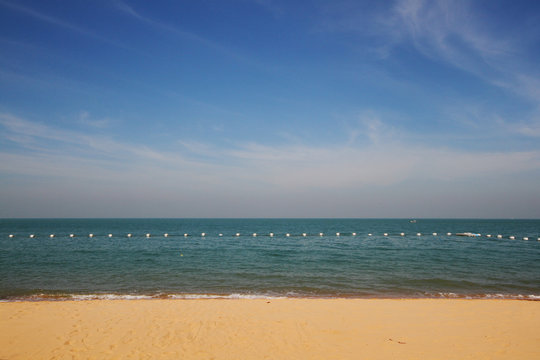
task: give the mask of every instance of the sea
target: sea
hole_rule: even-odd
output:
[[[80,300],[101,299],[307,298],[459,298],[540,300],[540,220],[466,219],[0,219],[0,301]],[[457,236],[468,231],[476,236]]]

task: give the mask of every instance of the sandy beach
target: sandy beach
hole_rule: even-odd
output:
[[[254,359],[527,359],[540,358],[540,302],[504,300],[429,300],[301,299],[251,300],[125,300],[10,302],[0,303],[0,359]]]

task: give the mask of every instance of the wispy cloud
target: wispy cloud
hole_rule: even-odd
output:
[[[514,43],[507,39],[499,38],[494,38],[490,35],[480,30],[480,20],[468,2],[454,2],[443,0],[430,1],[418,0],[399,0],[394,7],[393,16],[388,19],[387,24],[392,28],[393,36],[412,40],[416,47],[426,55],[435,58],[444,60],[456,66],[475,73],[482,73],[481,67],[491,66],[495,67],[497,57],[511,55],[515,53]]]
[[[540,102],[540,83],[537,63],[528,63],[522,39],[513,37],[510,32],[495,36],[493,32],[486,29],[492,24],[487,24],[479,14],[474,2],[462,1],[458,2],[445,0],[428,1],[422,0],[398,0],[393,10],[393,14],[382,21],[396,42],[408,41],[414,44],[415,48],[427,56],[439,61],[443,61],[456,67],[471,73],[496,86],[504,88],[532,101]]]
[[[469,152],[400,143],[389,139],[381,144],[378,137],[373,135],[374,127],[385,126],[379,121],[367,124],[365,135],[373,139],[368,145],[356,146],[351,144],[329,147],[321,147],[305,145],[292,145],[269,146],[254,142],[233,144],[227,148],[217,147],[207,143],[181,141],[182,148],[168,151],[158,150],[143,144],[132,144],[124,143],[102,135],[91,135],[80,132],[56,129],[46,125],[24,120],[8,114],[0,114],[0,124],[3,128],[2,138],[13,142],[22,149],[27,162],[35,156],[36,164],[42,163],[44,157],[58,157],[68,153],[70,158],[93,162],[97,166],[101,160],[105,161],[103,168],[110,168],[111,163],[123,163],[123,170],[127,166],[137,171],[138,166],[149,166],[179,175],[188,172],[194,177],[203,177],[211,173],[224,175],[228,178],[246,179],[286,187],[304,187],[308,185],[324,188],[343,186],[360,186],[368,184],[390,184],[410,179],[428,178],[437,179],[458,179],[500,173],[513,173],[540,169],[540,151],[518,152]],[[13,156],[10,151],[3,149],[3,156]],[[8,166],[4,166],[3,171],[11,171]],[[67,175],[71,172],[65,169]]]
[[[163,155],[143,145],[142,146],[125,144],[115,141],[108,137],[101,135],[91,135],[87,133],[69,130],[55,128],[44,124],[25,120],[10,114],[0,114],[0,124],[4,129],[2,137],[11,141],[16,145],[20,147],[31,151],[39,155],[49,154],[54,156],[59,154],[68,153],[72,156],[78,156],[92,158],[101,158],[104,156],[110,159],[123,160],[129,155],[136,156],[142,159],[150,159],[154,160],[162,157]]]
[[[84,36],[122,48],[127,48],[124,44],[110,39],[90,30],[44,13],[36,10],[32,8],[6,1],[0,0],[0,6],[3,6],[9,9],[34,18],[41,21],[69,30]]]
[[[258,5],[264,9],[272,14],[273,16],[278,17],[284,14],[284,8],[273,0],[244,0],[242,1],[254,3]]]
[[[367,193],[374,187],[394,189],[402,183],[422,183],[429,181],[448,190],[448,186],[466,180],[489,184],[494,177],[516,176],[540,171],[540,151],[488,152],[476,152],[409,144],[386,136],[383,141],[375,136],[372,141],[331,146],[305,145],[301,144],[263,145],[257,142],[233,143],[223,148],[206,142],[180,141],[180,147],[170,144],[172,148],[165,150],[142,144],[135,144],[98,134],[60,129],[7,114],[0,114],[0,174],[39,179],[41,186],[50,190],[59,184],[70,184],[74,197],[87,187],[99,189],[98,183],[124,201],[131,201],[126,197],[137,196],[156,202],[191,201],[198,196],[205,205],[224,209],[221,215],[229,213],[225,210],[227,201],[248,196],[253,201],[271,201],[272,197],[287,202],[287,197],[301,195],[309,203],[309,198],[338,193],[346,189],[355,193]],[[370,138],[370,133],[386,126],[378,119],[359,128],[360,136]],[[255,206],[236,200],[236,205]]]
[[[438,63],[450,66],[473,75],[484,83],[507,91],[510,96],[517,96],[528,105],[532,115],[519,118],[504,119],[504,130],[512,133],[536,137],[536,115],[540,109],[540,70],[537,60],[530,55],[539,39],[536,31],[529,31],[527,37],[523,36],[527,29],[512,31],[511,24],[504,20],[494,19],[482,12],[481,4],[471,1],[429,0],[398,0],[389,6],[375,6],[365,9],[360,5],[346,1],[333,3],[324,7],[323,29],[333,32],[346,32],[356,34],[362,46],[371,47],[371,51],[391,60],[394,55],[399,62],[399,50],[404,45],[408,48],[413,48],[426,57]],[[415,84],[410,82],[404,85],[414,89]],[[366,37],[370,38],[369,42],[364,41]]]
[[[132,6],[125,2],[120,0],[115,1],[116,8],[125,14],[139,21],[157,29],[173,35],[184,40],[199,44],[203,46],[211,49],[221,54],[240,61],[254,65],[261,65],[255,63],[253,60],[241,54],[237,51],[233,50],[229,47],[225,46],[220,43],[201,36],[195,33],[183,30],[173,25],[150,17],[135,10]]]
[[[88,111],[84,110],[79,113],[78,120],[78,122],[84,125],[96,128],[106,128],[110,126],[111,120],[108,118],[99,118],[97,119],[92,117]]]
[[[98,38],[98,36],[92,32],[88,30],[70,23],[46,14],[38,11],[31,8],[9,2],[8,1],[0,0],[0,5],[23,14],[27,15],[39,20],[70,30],[77,32],[90,37]]]

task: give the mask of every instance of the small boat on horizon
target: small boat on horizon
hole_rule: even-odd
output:
[[[482,235],[478,233],[466,232],[464,233],[456,233],[457,236],[475,237],[478,237]]]

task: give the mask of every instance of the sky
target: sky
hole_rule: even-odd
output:
[[[242,217],[540,218],[540,2],[485,0],[308,1],[252,0],[149,1],[129,0],[60,1],[0,0],[0,217]]]

